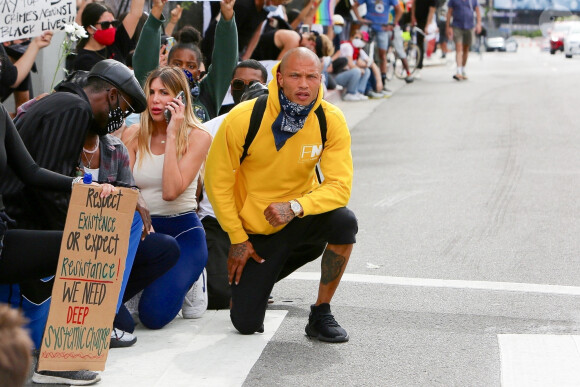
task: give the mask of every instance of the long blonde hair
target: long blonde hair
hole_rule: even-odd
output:
[[[179,159],[187,152],[188,146],[188,135],[193,128],[203,129],[202,125],[193,112],[192,101],[187,80],[183,72],[180,68],[167,66],[158,68],[150,73],[146,81],[144,90],[149,101],[151,84],[158,77],[174,98],[180,91],[184,91],[185,97],[184,104],[186,105],[184,113],[184,120],[178,131],[177,138],[177,155]],[[150,141],[154,128],[153,120],[149,111],[149,109],[140,116],[140,129],[136,134],[138,141],[138,151],[140,156],[138,161],[140,166],[145,155],[151,156]]]

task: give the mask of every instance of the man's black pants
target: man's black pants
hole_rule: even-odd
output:
[[[319,257],[324,250],[327,244],[352,244],[356,242],[356,234],[358,230],[357,220],[353,212],[347,208],[343,207],[323,214],[307,216],[303,218],[294,218],[283,230],[271,235],[250,235],[249,239],[258,255],[266,261],[258,264],[252,257],[246,263],[238,285],[232,284],[232,306],[230,314],[233,325],[241,334],[251,334],[261,329],[264,320],[269,296],[276,281],[283,278],[305,264]]]

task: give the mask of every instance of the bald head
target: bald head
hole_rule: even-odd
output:
[[[315,63],[319,64],[320,60],[315,53],[308,49],[304,47],[299,47],[289,50],[282,58],[280,64],[280,72],[284,72],[286,66],[289,61],[298,59],[303,60],[311,60]]]

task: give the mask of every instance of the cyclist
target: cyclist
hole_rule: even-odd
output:
[[[399,22],[403,13],[403,8],[398,0],[356,0],[353,9],[356,17],[361,23],[369,25],[375,34],[377,42],[379,48],[381,76],[384,84],[386,82],[387,62],[387,51],[389,44],[392,38],[394,47],[403,64],[404,68],[407,73],[406,82],[410,84],[414,80],[410,71],[403,46],[403,40],[402,33]],[[366,4],[367,12],[364,18],[360,16],[358,8],[361,4]],[[392,6],[395,12],[394,20],[390,20],[390,15],[389,11]]]

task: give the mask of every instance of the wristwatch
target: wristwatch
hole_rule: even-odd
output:
[[[291,200],[289,201],[291,209],[294,213],[296,217],[300,217],[299,216],[302,212],[302,207],[298,201],[294,200]]]

